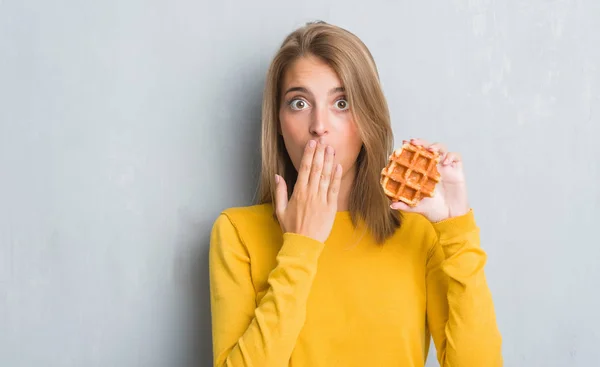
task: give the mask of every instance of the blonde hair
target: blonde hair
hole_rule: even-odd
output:
[[[287,67],[298,58],[311,55],[324,60],[337,74],[345,88],[352,115],[356,124],[363,145],[357,159],[357,173],[350,193],[349,209],[353,223],[356,227],[361,220],[377,242],[382,243],[400,226],[401,218],[399,212],[389,207],[390,201],[385,195],[380,185],[380,175],[393,149],[393,136],[387,103],[380,85],[378,72],[371,53],[359,38],[345,29],[320,21],[308,23],[287,36],[273,59],[266,77],[262,108],[262,134],[261,138],[262,162],[257,197],[259,204],[273,203],[275,190],[274,177],[276,173],[284,178],[288,186],[288,194],[291,194],[297,178],[297,173],[284,146],[282,137],[279,133],[279,111],[281,99],[281,82]]]

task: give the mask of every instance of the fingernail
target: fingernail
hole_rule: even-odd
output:
[[[278,183],[279,183],[279,177],[276,173],[275,178],[275,182]]]
[[[316,146],[316,142],[313,140],[312,139],[309,143],[309,145],[312,149],[313,148]]]

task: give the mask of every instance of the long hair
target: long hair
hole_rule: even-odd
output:
[[[320,21],[308,23],[287,36],[274,57],[267,73],[262,105],[261,168],[257,197],[259,204],[274,203],[275,188],[274,177],[276,173],[282,176],[288,185],[288,195],[292,192],[297,177],[297,173],[286,150],[282,137],[279,133],[279,110],[281,102],[281,82],[287,67],[298,58],[311,55],[318,57],[329,65],[337,74],[345,88],[352,115],[363,144],[357,159],[357,170],[355,180],[350,193],[349,206],[352,222],[356,227],[361,220],[377,242],[381,244],[400,226],[401,218],[399,212],[389,207],[390,201],[385,195],[380,185],[381,172],[393,150],[394,141],[390,121],[388,106],[381,87],[378,72],[371,53],[359,38],[345,29]]]

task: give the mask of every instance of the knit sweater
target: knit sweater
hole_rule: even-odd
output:
[[[270,204],[225,209],[215,221],[212,229],[209,255],[210,287],[214,366],[243,367],[352,367],[425,366],[431,338],[435,344],[440,365],[446,367],[494,367],[502,365],[501,344],[492,298],[484,272],[487,257],[480,245],[479,229],[472,212],[433,224],[420,214],[404,213],[401,227],[381,246],[362,226],[353,227],[349,211],[337,212],[330,236],[324,243],[302,235],[282,232]]]

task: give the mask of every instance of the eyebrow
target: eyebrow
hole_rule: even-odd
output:
[[[291,87],[283,94],[285,95],[291,92],[302,92],[308,94],[313,94],[307,89],[303,87]],[[328,94],[332,95],[339,92],[345,92],[345,88],[343,87],[338,87],[331,89]]]

